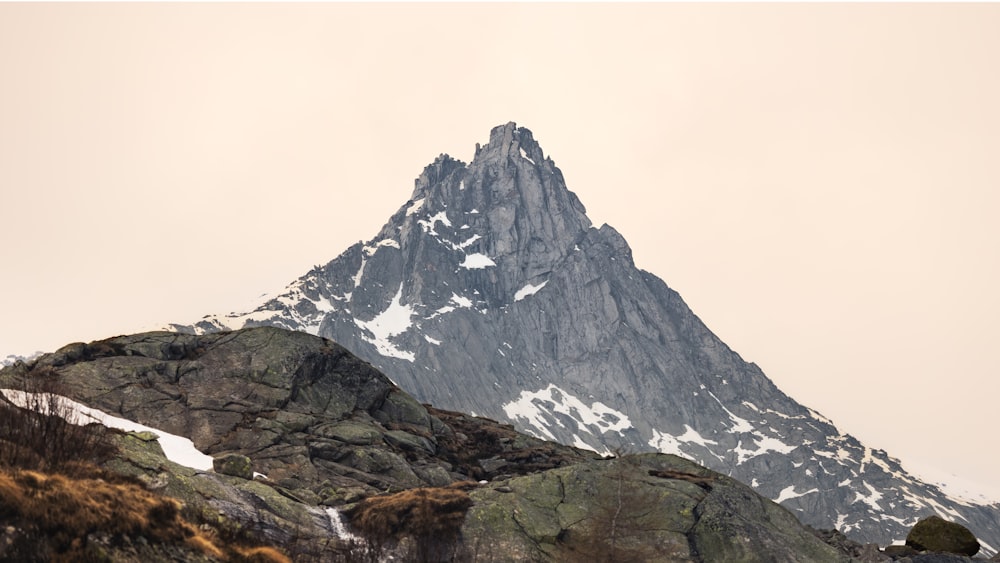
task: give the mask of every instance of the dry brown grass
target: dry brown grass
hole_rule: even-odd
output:
[[[263,546],[265,547],[244,548],[234,547],[237,557],[233,560],[243,563],[291,563],[291,560],[279,551],[271,547]]]
[[[176,500],[155,495],[135,484],[110,482],[100,478],[72,478],[62,475],[24,470],[0,473],[0,509],[5,517],[20,521],[42,532],[52,540],[54,549],[60,552],[86,542],[87,535],[99,532],[113,536],[144,537],[151,541],[177,543],[197,535],[197,531],[180,517],[180,505]]]
[[[274,549],[266,548],[243,548],[232,546],[219,546],[182,517],[180,501],[150,492],[137,483],[93,467],[87,472],[78,467],[75,477],[28,470],[0,470],[0,519],[21,530],[25,542],[34,541],[38,545],[23,545],[18,547],[22,552],[45,556],[54,560],[89,560],[91,553],[88,544],[89,538],[97,535],[109,537],[113,543],[140,537],[151,543],[180,545],[222,561],[285,563],[290,561]]]
[[[392,494],[365,499],[349,512],[352,525],[362,532],[363,536],[376,547],[407,538],[412,539],[415,553],[410,554],[414,560],[423,561],[447,559],[447,554],[454,550],[466,513],[473,502],[466,491],[476,484],[468,482],[458,482],[443,488],[416,488]]]

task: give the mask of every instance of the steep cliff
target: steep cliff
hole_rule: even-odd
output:
[[[171,325],[174,330],[199,333],[269,324],[331,338],[371,363],[421,401],[510,422],[532,435],[605,452],[617,448],[680,454],[744,482],[793,510],[810,525],[837,528],[863,541],[898,541],[921,516],[941,512],[962,521],[983,537],[1000,537],[997,508],[952,498],[906,473],[895,459],[840,432],[830,421],[781,392],[756,365],[744,361],[701,322],[679,295],[653,274],[635,267],[627,241],[609,225],[593,227],[580,200],[567,188],[562,173],[526,129],[510,123],[494,128],[469,165],[442,154],[417,179],[409,199],[368,242],[358,242],[329,263],[306,274],[252,312],[208,317],[192,325]]]

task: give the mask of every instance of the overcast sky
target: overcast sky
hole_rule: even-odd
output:
[[[747,360],[755,362],[786,392],[875,448],[883,448],[917,474],[968,482],[1000,499],[995,483],[1000,444],[995,428],[1000,267],[1000,4],[549,4],[295,4],[3,4],[0,13],[0,354],[23,354],[242,309],[362,240],[368,240],[409,196],[417,174],[441,152],[468,162],[493,127],[511,120],[532,130],[597,224],[610,223],[630,241],[636,263],[676,289],[709,327]]]

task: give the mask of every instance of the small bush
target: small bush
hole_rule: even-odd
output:
[[[374,546],[378,548],[409,538],[412,542],[413,552],[411,558],[417,561],[435,561],[448,560],[455,550],[466,513],[472,505],[472,501],[465,489],[469,489],[470,483],[460,482],[441,488],[416,488],[389,495],[367,498],[348,513],[352,524]]]
[[[72,466],[75,462],[84,461],[100,462],[112,455],[114,450],[105,427],[95,423],[82,425],[79,415],[61,397],[60,389],[54,374],[50,369],[43,372],[31,372],[26,376],[17,392],[25,398],[24,409],[0,397],[0,467],[42,470],[55,470]]]

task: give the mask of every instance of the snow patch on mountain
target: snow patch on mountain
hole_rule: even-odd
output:
[[[881,512],[883,511],[882,507],[877,502],[884,496],[873,487],[863,480],[862,484],[868,491],[867,495],[860,492],[856,492],[855,502],[862,502],[868,505],[873,509]]]
[[[486,255],[479,253],[467,254],[464,260],[460,265],[460,267],[468,269],[482,269],[488,267],[496,266],[496,263]]]
[[[401,284],[394,297],[386,309],[367,322],[354,318],[355,324],[372,335],[372,337],[362,336],[364,340],[374,345],[379,353],[384,356],[402,359],[412,362],[415,358],[414,353],[402,350],[390,341],[391,337],[404,333],[412,326],[411,317],[416,313],[412,307],[400,303],[403,288]]]
[[[716,401],[729,417],[733,424],[733,425],[730,431],[734,433],[739,433],[750,432],[754,430],[754,426],[749,421],[738,416],[731,412],[713,392],[702,385],[701,388],[707,391],[708,394]],[[726,383],[724,379],[722,383]]]
[[[420,198],[408,204],[406,216],[410,216],[420,210],[424,204],[427,198]]]
[[[777,504],[787,500],[804,496],[811,493],[819,492],[819,489],[815,488],[806,491],[802,493],[796,493],[794,484],[784,488],[774,500]]]
[[[470,246],[478,240],[482,238],[479,234],[475,234],[466,240],[460,243],[451,245],[453,249],[458,250],[463,250]],[[463,228],[468,228],[468,226],[464,224]]]
[[[527,284],[523,287],[515,292],[514,299],[515,302],[519,301],[529,296],[533,295],[543,288],[549,282],[547,280],[538,285]]]
[[[430,234],[436,237],[440,236],[436,230],[436,226],[439,222],[448,227],[452,226],[452,222],[448,219],[446,211],[443,210],[425,220],[418,220],[417,223],[423,228],[425,233]]]
[[[437,317],[454,311],[458,308],[472,308],[473,304],[472,300],[466,297],[453,293],[447,304],[439,308],[433,313],[425,318],[429,320],[433,319]]]
[[[621,432],[633,426],[627,415],[596,400],[588,406],[579,399],[553,384],[544,389],[534,392],[522,391],[518,399],[502,405],[503,412],[513,421],[521,420],[535,429],[548,439],[555,439],[549,428],[555,425],[564,426],[556,414],[568,417],[576,422],[581,429],[598,436],[606,432]]]
[[[678,436],[673,435],[655,430],[652,431],[652,437],[647,443],[653,448],[663,453],[667,453],[698,461],[691,453],[684,451],[683,447],[689,445],[696,445],[706,449],[709,454],[722,461],[722,458],[711,449],[710,446],[717,446],[719,442],[705,438],[688,424],[684,424],[685,432]]]
[[[750,459],[772,451],[782,454],[787,454],[795,450],[797,446],[786,444],[776,438],[764,435],[758,432],[752,432],[752,439],[741,438],[736,448],[733,451],[738,455],[737,465],[741,464]],[[757,446],[753,449],[747,449],[743,448],[743,444],[749,444]]]

